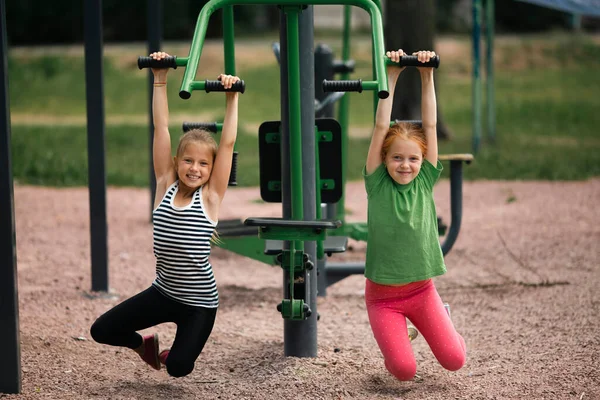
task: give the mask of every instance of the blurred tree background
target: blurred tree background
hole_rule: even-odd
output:
[[[7,1],[7,20],[9,45],[71,44],[83,42],[83,1],[57,0],[46,2],[34,0]],[[573,18],[570,14],[516,1],[495,1],[497,32],[533,32],[571,28]],[[102,4],[104,12],[103,17],[104,41],[109,42],[120,42],[143,41],[147,38],[146,13],[146,0],[104,0]],[[198,14],[207,0],[171,0],[164,4],[164,40],[189,40],[194,31]],[[432,0],[435,4],[436,33],[464,33],[470,31],[471,1],[459,0]],[[256,34],[278,30],[278,9],[274,6],[251,5],[253,6],[235,6],[236,31],[246,34]],[[213,15],[208,34],[209,37],[217,37],[221,34],[220,11]],[[597,19],[585,19],[582,28],[589,30],[598,30],[600,26]]]

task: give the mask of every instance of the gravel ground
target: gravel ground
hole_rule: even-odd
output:
[[[213,251],[212,259],[222,301],[213,332],[191,375],[177,380],[147,366],[131,351],[100,345],[89,339],[89,327],[98,315],[149,285],[154,274],[148,190],[125,188],[108,188],[110,294],[91,293],[88,192],[86,188],[56,189],[16,185],[15,194],[22,370],[22,394],[0,396],[4,399],[488,399],[600,399],[600,291],[600,213],[597,203],[600,198],[600,178],[582,182],[524,182],[480,181],[464,183],[464,211],[461,234],[446,260],[449,272],[435,281],[442,298],[451,304],[454,323],[467,342],[468,363],[458,372],[445,371],[436,361],[422,337],[413,343],[418,365],[417,377],[411,382],[398,382],[386,371],[369,326],[363,298],[364,278],[355,274],[329,287],[325,298],[319,298],[318,354],[316,358],[283,357],[283,322],[275,307],[282,297],[281,270],[219,249]],[[257,202],[258,188],[235,188],[228,191],[221,219],[280,215],[280,205]],[[362,182],[348,184],[347,205],[350,221],[365,221],[366,201]],[[449,182],[441,181],[435,191],[440,217],[449,222]],[[330,260],[364,260],[364,243],[351,243],[351,250]],[[167,323],[156,328],[163,347],[170,346],[176,327]]]

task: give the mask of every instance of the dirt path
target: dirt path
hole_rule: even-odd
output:
[[[464,215],[460,237],[447,258],[448,273],[435,281],[441,294],[451,305],[454,323],[468,342],[468,362],[459,372],[447,372],[439,366],[422,337],[413,342],[419,373],[414,382],[396,382],[385,369],[368,324],[363,297],[364,279],[354,275],[328,288],[327,298],[319,298],[318,357],[302,359],[283,357],[283,322],[275,307],[282,297],[280,270],[215,248],[212,256],[222,301],[213,333],[191,376],[176,380],[145,366],[134,353],[97,344],[89,338],[89,325],[105,310],[149,285],[154,276],[148,190],[111,188],[108,193],[109,261],[112,296],[90,298],[90,269],[88,193],[86,188],[59,189],[19,186],[15,188],[23,389],[21,395],[0,396],[7,399],[449,399],[600,399],[600,291],[600,213],[597,203],[600,196],[600,178],[584,182],[466,182],[464,189]],[[279,215],[279,205],[258,204],[258,189],[230,189],[221,218]],[[366,201],[362,182],[348,184],[349,220],[364,221]],[[443,180],[435,189],[440,216],[449,221],[449,183]],[[171,324],[157,327],[163,346],[169,345],[176,332]],[[363,259],[364,243],[354,243],[353,250],[340,258]]]

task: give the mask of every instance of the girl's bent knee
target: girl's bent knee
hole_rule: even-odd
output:
[[[167,361],[166,369],[169,375],[173,377],[183,377],[190,374],[194,368],[194,364],[188,365],[190,364],[184,364],[173,362]]]
[[[386,361],[385,364],[386,367],[389,372],[400,381],[409,381],[413,379],[416,373],[416,362],[412,363],[404,363],[398,364],[390,363]]]
[[[443,362],[439,362],[444,368],[450,371],[456,371],[462,368],[466,361],[466,354],[463,352],[459,353],[453,354],[444,358]]]
[[[97,342],[98,343],[106,343],[106,337],[107,335],[105,331],[102,327],[101,325],[96,322],[91,326],[90,330],[90,334],[93,340]]]

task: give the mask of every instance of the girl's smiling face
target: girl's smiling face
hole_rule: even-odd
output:
[[[210,177],[212,170],[214,158],[212,149],[207,144],[200,142],[190,142],[185,147],[181,155],[175,157],[175,163],[179,181],[191,189],[197,189],[206,183]]]
[[[400,184],[408,184],[417,176],[421,168],[423,160],[423,154],[421,148],[417,142],[409,139],[395,138],[390,147],[384,161],[387,171],[394,181]]]

